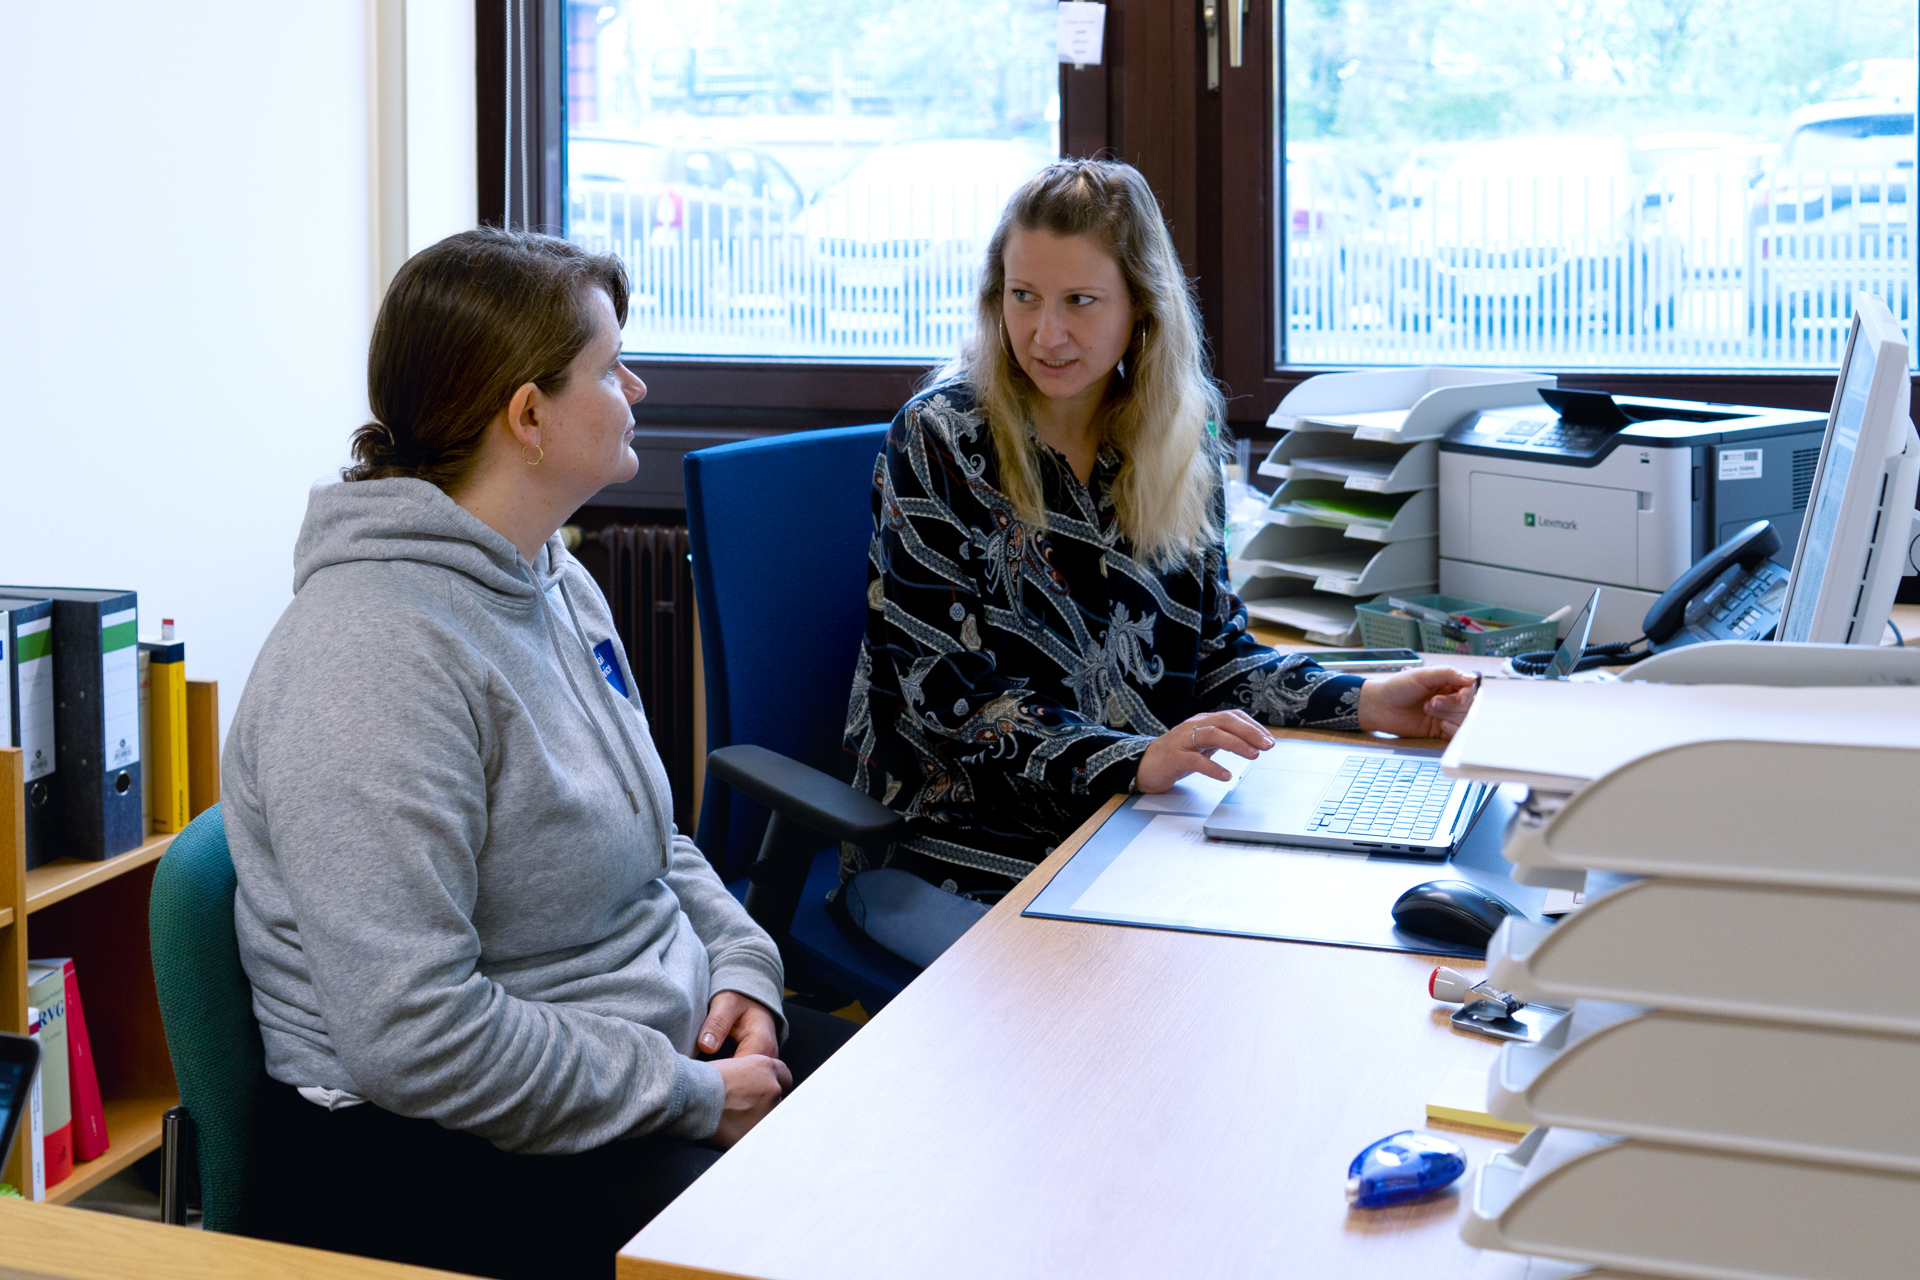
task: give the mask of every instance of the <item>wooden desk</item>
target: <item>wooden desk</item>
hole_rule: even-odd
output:
[[[295,1280],[429,1280],[454,1274],[240,1237],[139,1221],[111,1214],[0,1199],[0,1280],[224,1280],[260,1280],[276,1276]]]
[[[729,1275],[781,1280],[878,1280],[896,1277],[1142,1276],[1467,1277],[1478,1256],[1456,1236],[1456,1196],[1385,1211],[1349,1211],[1343,1198],[1346,1164],[1367,1144],[1398,1129],[1425,1127],[1424,1102],[1452,1068],[1489,1066],[1498,1046],[1452,1030],[1425,990],[1431,957],[1020,917],[1019,912],[1118,802],[1116,798],[621,1252],[617,1272],[624,1279]],[[1512,1140],[1459,1132],[1477,1164]]]
[[[1346,1163],[1369,1142],[1401,1128],[1449,1129],[1479,1164],[1512,1139],[1424,1123],[1424,1103],[1450,1069],[1491,1065],[1498,1046],[1452,1030],[1424,988],[1433,957],[1020,917],[1020,912],[1119,800],[1091,820],[777,1110],[619,1253],[622,1279],[739,1276],[776,1280],[1023,1277],[1465,1277],[1486,1263],[1457,1238],[1457,1195],[1374,1213],[1347,1210],[1342,1192]],[[1433,655],[1427,661],[1471,671],[1498,669],[1499,660]],[[1262,627],[1261,638],[1282,648],[1308,648],[1301,637]],[[1895,616],[1906,635],[1920,634],[1920,609],[1903,605]],[[1352,736],[1281,731],[1291,736],[1353,741]]]

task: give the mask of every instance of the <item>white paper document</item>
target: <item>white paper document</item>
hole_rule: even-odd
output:
[[[1512,680],[1489,680],[1478,689],[1473,707],[1442,758],[1443,771],[1453,777],[1520,782],[1547,790],[1575,790],[1637,758],[1688,743],[1733,740],[1920,749],[1920,688],[1885,686],[1788,688],[1748,686]]]
[[[1396,439],[1409,414],[1407,409],[1388,410],[1334,414],[1314,414],[1311,420],[1316,425],[1346,430],[1377,432],[1381,434],[1361,438]]]
[[[1379,480],[1383,481],[1388,478],[1399,459],[1395,457],[1379,457],[1335,455],[1320,457],[1297,457],[1290,464],[1295,471],[1315,471],[1337,477]]]
[[[1057,6],[1057,37],[1058,61],[1077,66],[1098,65],[1102,62],[1105,4],[1085,2],[1081,0],[1065,0]]]

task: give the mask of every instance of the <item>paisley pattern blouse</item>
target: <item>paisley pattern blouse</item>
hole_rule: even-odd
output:
[[[955,890],[1003,890],[1026,873],[1113,793],[1131,788],[1141,753],[1167,728],[1199,712],[1238,708],[1266,723],[1356,729],[1359,677],[1329,673],[1301,655],[1280,655],[1246,635],[1247,613],[1225,578],[1224,548],[1216,546],[1159,569],[1137,559],[1118,527],[1109,491],[1122,459],[1103,449],[1085,486],[1058,454],[1041,467],[1048,529],[1036,535],[1019,521],[1001,488],[992,436],[965,383],[952,381],[917,395],[896,417],[875,468],[867,621],[850,703],[844,744],[856,759],[854,784],[908,818],[908,835],[888,860]]]

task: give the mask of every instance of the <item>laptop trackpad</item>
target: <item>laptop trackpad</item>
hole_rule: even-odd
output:
[[[1234,791],[1227,796],[1225,803],[1279,809],[1289,826],[1303,825],[1306,818],[1313,813],[1330,780],[1330,772],[1306,771],[1291,769],[1252,768],[1248,770]]]

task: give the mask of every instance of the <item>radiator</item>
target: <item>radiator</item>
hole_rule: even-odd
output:
[[[653,525],[610,525],[596,534],[607,559],[606,592],[619,637],[628,655],[650,725],[652,737],[672,785],[675,823],[683,833],[694,831],[695,672],[696,668],[694,591],[689,556],[689,539],[686,527]]]

